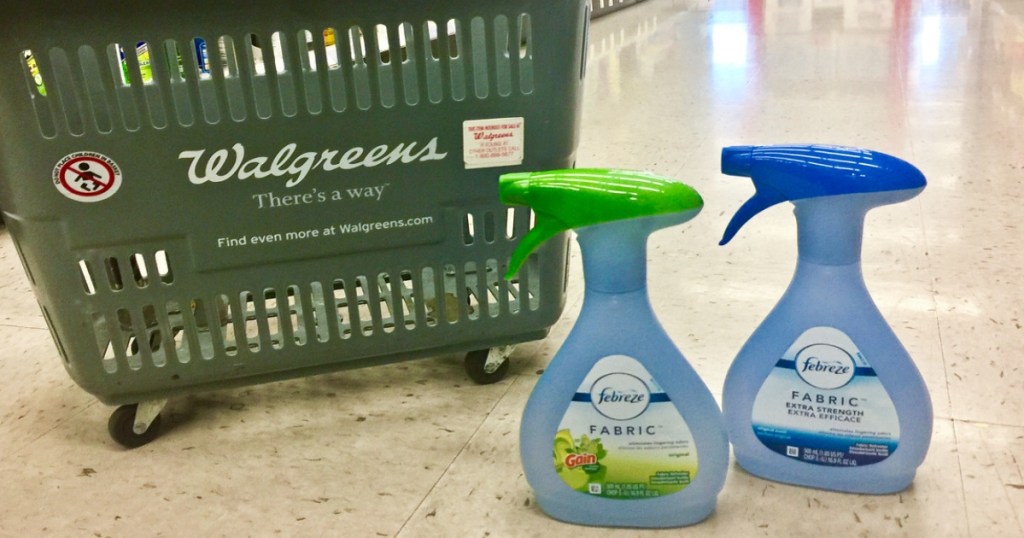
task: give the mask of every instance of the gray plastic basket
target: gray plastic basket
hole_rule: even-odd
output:
[[[111,416],[111,434],[126,446],[150,441],[165,398],[189,392],[255,383],[467,350],[482,380],[496,376],[494,355],[484,369],[488,348],[542,338],[560,315],[565,301],[567,240],[551,241],[510,284],[501,278],[510,252],[531,224],[531,214],[498,203],[497,176],[508,171],[568,167],[574,165],[589,4],[582,0],[395,2],[324,0],[174,1],[132,6],[113,0],[69,4],[55,0],[35,0],[6,7],[0,44],[0,112],[8,129],[0,141],[0,196],[6,221],[68,372],[78,384],[107,404],[129,404]]]

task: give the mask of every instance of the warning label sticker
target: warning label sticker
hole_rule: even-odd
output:
[[[465,167],[469,169],[520,165],[524,159],[524,118],[506,118],[464,121],[464,155]]]
[[[105,155],[93,152],[77,152],[66,156],[57,163],[53,170],[53,182],[57,189],[65,196],[75,201],[88,203],[97,202],[108,199],[120,189],[122,182],[122,175],[121,170],[115,162]]]

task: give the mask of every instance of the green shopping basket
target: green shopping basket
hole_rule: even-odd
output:
[[[200,2],[189,0],[132,6],[113,0],[77,3],[39,0],[7,6],[0,50],[0,113],[9,129],[0,142],[0,196],[5,220],[67,370],[78,384],[107,404],[120,405],[108,424],[113,438],[125,446],[140,446],[156,436],[160,410],[171,396],[455,352],[467,352],[467,370],[477,382],[494,382],[507,372],[508,345],[544,337],[564,308],[568,240],[550,242],[511,283],[501,278],[514,245],[531,226],[531,214],[499,204],[496,178],[503,172],[573,166],[590,4],[583,0],[377,2],[330,0]]]

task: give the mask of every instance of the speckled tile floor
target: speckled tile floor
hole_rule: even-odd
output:
[[[131,452],[118,447],[104,431],[110,410],[77,387],[66,375],[7,233],[0,232],[0,512],[0,536],[279,536],[520,537],[584,533],[589,536],[1024,536],[1024,316],[1018,273],[1024,262],[1020,184],[1024,161],[1024,0],[773,0],[727,1],[652,0],[594,21],[578,165],[642,168],[679,178],[698,188],[707,203],[702,215],[683,227],[654,235],[651,242],[651,300],[668,331],[717,395],[735,352],[783,292],[795,264],[795,228],[791,213],[782,205],[765,212],[726,248],[716,245],[730,215],[751,194],[750,183],[718,173],[718,151],[723,145],[812,141],[861,146],[897,154],[918,165],[930,180],[924,194],[911,202],[876,210],[868,217],[863,269],[874,298],[926,377],[936,412],[931,450],[912,487],[899,495],[859,496],[798,488],[760,480],[732,465],[715,515],[697,527],[663,531],[584,529],[549,520],[536,507],[518,461],[518,419],[531,389],[580,310],[580,264],[575,250],[566,312],[547,339],[518,347],[507,380],[478,387],[465,378],[459,357],[447,356],[170,400],[159,440]]]

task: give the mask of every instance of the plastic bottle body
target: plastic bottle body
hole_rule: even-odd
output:
[[[723,411],[738,464],[749,472],[771,480],[837,491],[880,494],[899,491],[909,486],[929,447],[933,422],[930,397],[920,373],[869,296],[863,280],[859,258],[863,215],[880,195],[862,195],[810,200],[796,203],[800,232],[800,258],[793,281],[777,305],[744,345],[727,374],[723,395]],[[829,369],[843,372],[836,384],[823,379]],[[841,358],[829,362],[816,355],[834,352]],[[810,442],[800,436],[818,427]],[[848,384],[855,378],[867,389]],[[830,229],[835,235],[822,235]],[[849,446],[836,450],[843,442]]]
[[[719,409],[712,395],[669,338],[653,315],[644,283],[646,259],[642,256],[647,230],[637,221],[591,226],[580,231],[588,283],[583,309],[573,330],[536,385],[524,412],[521,428],[521,454],[526,477],[535,492],[540,508],[555,519],[586,525],[633,527],[678,527],[699,522],[712,513],[724,482],[728,461],[728,442]],[[556,471],[552,456],[554,441],[582,384],[597,363],[615,356],[625,356],[638,362],[650,374],[690,431],[697,469],[689,484],[677,492],[658,497],[638,498],[609,498],[573,489]],[[602,417],[598,423],[589,426],[590,437],[600,437],[609,446],[618,424],[624,432],[628,421]],[[611,251],[621,254],[625,251],[633,255],[615,257],[611,267],[599,259]]]

